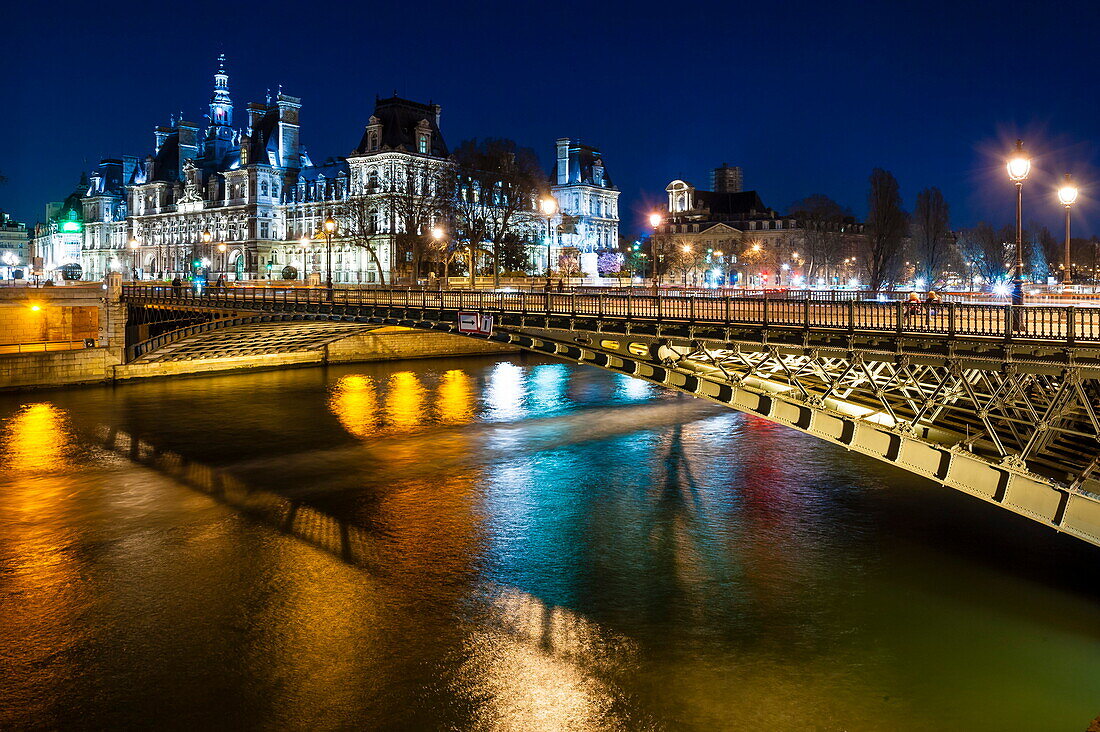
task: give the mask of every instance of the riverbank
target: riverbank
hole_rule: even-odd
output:
[[[21,390],[105,384],[152,378],[176,377],[228,372],[255,371],[335,364],[497,354],[517,351],[514,347],[445,333],[398,327],[386,327],[335,340],[318,348],[233,355],[197,352],[171,360],[150,360],[122,364],[112,349],[98,347],[61,351],[0,354],[0,390]]]

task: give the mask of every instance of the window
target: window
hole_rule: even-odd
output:
[[[418,152],[424,154],[428,154],[429,139],[429,135],[422,133],[418,135]]]
[[[263,181],[261,185],[261,194],[266,196],[267,194],[268,196],[268,185],[266,181]]]

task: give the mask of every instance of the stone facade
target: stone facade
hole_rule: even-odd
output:
[[[619,223],[618,199],[621,192],[612,182],[598,149],[566,138],[557,139],[551,191],[558,204],[558,211],[551,221],[551,262],[557,267],[557,255],[570,250],[578,252],[582,273],[597,276],[597,258],[600,251],[618,249]],[[540,261],[544,264],[540,269],[545,269],[545,252]]]
[[[220,59],[204,124],[173,118],[168,125],[154,128],[154,147],[147,156],[102,160],[77,197],[81,231],[66,246],[81,242],[76,254],[87,280],[99,280],[112,270],[137,279],[169,279],[175,276],[213,279],[323,281],[328,271],[328,246],[322,223],[331,216],[339,225],[332,242],[332,280],[338,284],[385,284],[411,269],[412,253],[397,246],[405,234],[426,236],[436,225],[447,226],[423,204],[442,194],[459,195],[464,191],[440,129],[441,106],[394,97],[377,99],[360,140],[349,155],[314,163],[303,144],[300,125],[301,99],[279,92],[246,106],[245,127],[234,127],[234,111],[224,59]],[[551,187],[561,206],[551,225],[557,252],[567,247],[588,255],[594,272],[595,252],[618,246],[618,189],[611,184],[598,149],[561,139]],[[543,240],[537,215],[518,233],[526,240]],[[545,263],[544,245],[530,248],[532,264]],[[51,255],[47,269],[71,258]]]

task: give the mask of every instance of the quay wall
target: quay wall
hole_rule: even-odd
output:
[[[188,360],[122,364],[116,350],[102,347],[63,351],[14,354],[0,354],[0,389],[46,388],[98,383],[131,381],[135,379],[207,374],[232,371],[274,369],[333,364],[505,353],[517,351],[514,347],[450,334],[393,327],[341,339],[315,350],[230,357],[197,358]]]

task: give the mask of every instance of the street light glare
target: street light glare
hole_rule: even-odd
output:
[[[431,235],[434,239],[438,241],[442,239],[444,235],[444,231],[441,227],[437,226],[431,229]]]
[[[556,212],[558,207],[557,202],[553,197],[545,197],[540,200],[540,209],[544,216],[553,216]]]
[[[1068,207],[1074,204],[1077,199],[1079,192],[1078,188],[1075,186],[1069,173],[1066,173],[1063,185],[1058,191],[1058,197],[1062,205]]]
[[[333,218],[329,217],[324,223],[324,229],[327,233],[331,234],[336,232],[337,227],[337,223]]]
[[[1012,156],[1007,163],[1007,168],[1008,174],[1011,180],[1018,183],[1026,180],[1029,174],[1031,162],[1024,150],[1022,140],[1017,139],[1016,148]]]
[[[649,215],[649,223],[651,227],[655,228],[661,225],[663,221],[663,217],[658,213],[654,212]]]

